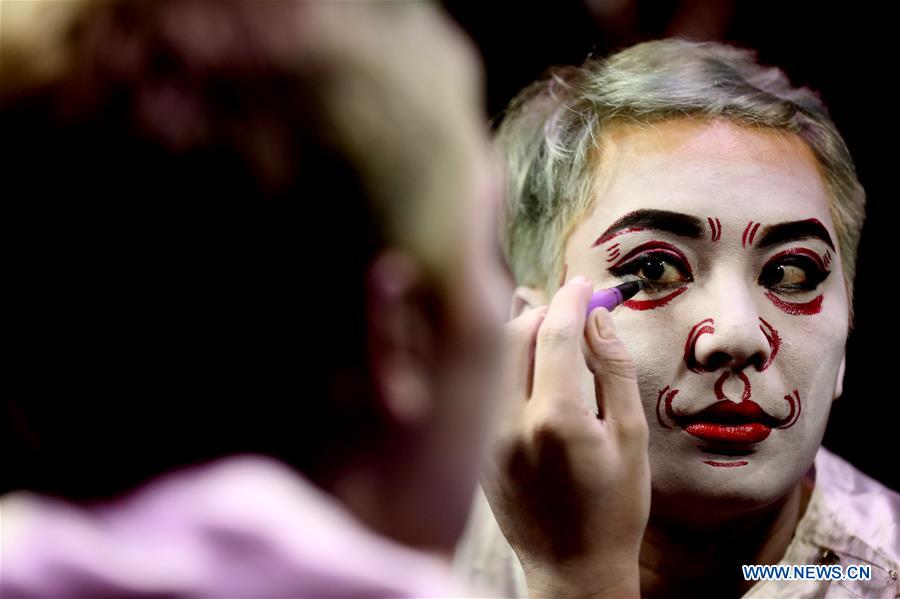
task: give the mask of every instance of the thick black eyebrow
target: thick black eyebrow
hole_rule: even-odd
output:
[[[832,240],[826,228],[818,219],[813,218],[805,220],[788,222],[771,225],[764,228],[756,246],[762,248],[782,243],[804,239],[819,239],[828,245],[832,250],[836,251]]]
[[[652,209],[643,209],[626,214],[615,222],[593,243],[592,248],[603,243],[622,233],[647,229],[653,229],[692,239],[699,239],[702,234],[702,221],[698,218],[685,214],[671,211]]]

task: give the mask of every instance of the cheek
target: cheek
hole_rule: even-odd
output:
[[[773,365],[786,383],[793,388],[797,388],[807,397],[810,409],[829,409],[833,396],[841,361],[844,355],[846,340],[846,330],[827,319],[822,319],[815,323],[806,323],[798,327],[796,322],[783,322],[779,329],[782,340],[780,351]]]
[[[664,318],[659,312],[625,310],[619,309],[613,313],[614,320],[619,337],[628,350],[636,366],[641,395],[648,417],[653,418],[654,407],[659,391],[674,380],[683,364],[682,356],[684,339],[676,333],[685,326],[673,321],[670,315]]]
[[[848,305],[842,281],[837,278],[812,300],[792,303],[786,308],[777,304],[765,311],[765,317],[777,330],[781,340],[781,349],[774,363],[787,379],[805,380],[811,385],[821,383],[833,384],[846,344],[848,332]]]

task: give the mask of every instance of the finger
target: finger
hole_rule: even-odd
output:
[[[595,309],[590,315],[584,334],[587,350],[587,365],[594,375],[599,414],[611,426],[618,427],[626,432],[635,432],[642,428],[646,429],[646,420],[642,406],[637,380],[636,367],[632,357],[617,335],[612,315],[603,307]]]
[[[580,388],[577,374],[579,365],[584,362],[582,344],[586,311],[592,288],[590,281],[583,277],[579,276],[572,279],[557,291],[551,302],[546,315],[538,331],[535,352],[533,398],[570,398],[579,399]]]
[[[504,331],[503,392],[505,397],[517,404],[526,401],[531,392],[535,346],[539,328],[547,313],[547,306],[541,306],[524,312],[504,325]]]

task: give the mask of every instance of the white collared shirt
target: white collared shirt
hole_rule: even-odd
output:
[[[900,596],[900,495],[859,471],[843,459],[821,446],[809,472],[814,484],[807,508],[780,563],[787,565],[818,564],[841,565],[845,571],[849,565],[871,565],[871,579],[854,581],[800,580],[760,580],[743,595],[744,599],[859,597],[885,599]],[[468,528],[458,548],[454,565],[457,575],[480,596],[527,597],[527,589],[523,572],[513,552],[497,526],[483,493],[479,492]]]

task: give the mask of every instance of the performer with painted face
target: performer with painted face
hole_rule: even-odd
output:
[[[614,327],[636,363],[636,378],[648,424],[652,496],[650,518],[640,549],[641,596],[894,596],[898,591],[900,497],[820,446],[832,402],[841,396],[847,336],[853,325],[852,289],[865,200],[851,157],[820,98],[811,90],[792,86],[780,69],[758,65],[752,52],[720,44],[670,39],[639,44],[603,60],[589,59],[580,67],[559,68],[521,93],[511,104],[499,128],[497,142],[508,168],[505,248],[517,282],[514,314],[542,305],[566,282],[583,275],[599,289],[639,278],[644,289],[613,313]],[[525,595],[526,579],[494,522],[495,518],[529,571],[521,527],[540,527],[507,498],[518,483],[513,468],[499,468],[485,486],[493,517],[482,502],[458,555],[458,567],[484,588],[499,588],[503,596]],[[741,564],[871,565],[870,580],[745,581]],[[586,405],[596,410],[594,379],[587,367],[578,372]]]

